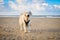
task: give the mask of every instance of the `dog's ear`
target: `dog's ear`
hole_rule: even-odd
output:
[[[26,14],[29,12],[25,12],[24,13],[23,12],[24,16],[28,16]]]
[[[29,15],[32,15],[32,13],[33,12],[29,11]]]
[[[24,12],[22,13],[20,14],[26,16],[26,12]]]

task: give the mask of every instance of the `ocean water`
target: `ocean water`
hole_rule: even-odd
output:
[[[33,15],[30,17],[35,18],[60,18],[60,15]],[[0,17],[19,17],[19,15],[0,15]]]

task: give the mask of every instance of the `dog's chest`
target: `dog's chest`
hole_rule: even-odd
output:
[[[28,25],[30,21],[31,20],[25,21],[24,19],[24,21],[26,25],[27,27]]]

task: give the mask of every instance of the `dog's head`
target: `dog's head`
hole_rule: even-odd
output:
[[[30,12],[25,12],[23,13],[25,17],[29,17],[33,14]]]
[[[27,26],[30,21],[30,16],[33,14],[30,12],[25,12],[23,13],[24,17],[24,21],[26,25]]]

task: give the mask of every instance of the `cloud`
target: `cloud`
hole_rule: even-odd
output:
[[[19,4],[25,3],[29,0],[17,0],[15,1]]]
[[[10,1],[9,0],[9,5],[12,9],[17,10],[18,10],[17,6],[14,2]]]
[[[17,4],[15,4],[15,3],[11,1],[9,2],[9,6],[14,10],[16,10],[20,12],[26,11],[30,11],[30,10],[35,14],[39,13],[40,14],[44,14],[42,13],[48,14],[49,12],[52,13],[50,12],[55,12],[55,10],[59,11],[57,10],[60,9],[60,5],[51,5],[47,3],[43,0],[32,0],[32,3],[28,4],[27,1],[29,0],[16,0],[17,2]],[[59,9],[56,9],[57,8]]]
[[[28,6],[26,5],[18,5],[18,11],[20,12],[27,11],[28,10]]]
[[[22,4],[22,0],[16,0],[16,2],[20,4],[21,2]]]
[[[0,4],[4,4],[4,0],[0,0]]]
[[[20,13],[24,11],[31,11],[35,14],[42,11],[45,11],[47,5],[48,7],[48,4],[46,3],[41,3],[41,4],[37,2],[36,3],[32,2],[31,4],[25,4],[20,2],[23,2],[23,0],[16,0],[18,1],[18,5],[11,1],[9,2],[9,6],[14,10],[16,10]],[[27,0],[25,0],[25,1],[26,1]],[[37,1],[38,0],[36,0],[36,1]],[[40,0],[40,1],[41,1],[42,0]]]
[[[45,8],[41,6],[39,6],[41,5],[36,3],[36,4],[25,5],[23,4],[15,6],[17,5],[11,2],[10,3],[10,7],[13,9],[21,12],[26,11],[32,10],[41,11],[45,10]]]
[[[4,2],[3,0],[0,0],[0,11],[2,11],[3,10],[5,6],[4,5],[3,6]]]
[[[45,2],[45,0],[32,0],[32,1],[31,0],[16,0],[16,1],[9,0],[7,3],[8,3],[6,6],[3,5],[4,2],[3,0],[0,0],[0,14],[2,14],[2,15],[7,15],[8,14],[8,15],[19,15],[21,12],[23,12],[23,11],[30,11],[31,9],[32,13],[33,13],[33,16],[35,14],[35,15],[42,15],[42,14],[45,14],[46,15],[46,14],[55,14],[56,13],[57,14],[59,12],[60,13],[59,9],[60,10],[60,5],[57,5],[57,4],[56,5],[54,4],[54,5],[51,5]],[[1,13],[1,12],[4,12],[4,13]],[[19,13],[17,13],[18,11]],[[5,14],[6,11],[6,14]],[[7,7],[9,7],[7,8]],[[6,3],[5,3],[6,4]],[[8,6],[7,5],[8,5]],[[9,10],[10,9],[10,10]]]
[[[38,11],[42,11],[46,9],[43,7],[38,3],[34,4],[33,5],[32,3],[31,8]]]
[[[4,10],[4,5],[0,5],[0,12],[3,8]]]
[[[32,2],[37,3],[41,3],[46,1],[43,0],[32,0]]]
[[[29,10],[29,6],[27,5],[21,4],[17,5],[13,2],[11,1],[10,0],[9,5],[12,10],[15,10],[21,12]]]
[[[0,3],[4,1],[2,0],[0,0]]]
[[[0,12],[0,15],[18,15],[20,14],[15,11],[11,11],[13,12]]]
[[[43,6],[48,6],[48,4],[46,3],[42,3]]]
[[[54,7],[60,9],[60,5],[53,5]]]

